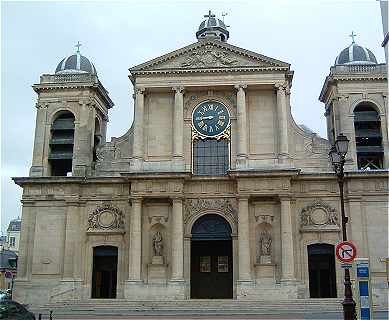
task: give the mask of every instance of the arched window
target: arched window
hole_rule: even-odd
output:
[[[49,162],[51,169],[51,176],[66,176],[72,172],[73,144],[74,146],[74,123],[75,119],[74,115],[70,112],[67,111],[60,114],[54,121],[51,127],[50,152],[49,157]]]
[[[358,169],[365,170],[374,170],[383,168],[383,152],[380,117],[378,113],[372,106],[367,103],[361,103],[354,110],[354,122],[356,142],[356,151],[357,155]]]
[[[229,168],[229,141],[226,139],[215,140],[217,139],[207,138],[209,139],[200,139],[193,141],[193,173],[197,175],[208,175],[213,176],[226,175]]]
[[[97,157],[96,150],[98,146],[99,146],[102,141],[101,129],[99,121],[97,117],[95,120],[95,127],[94,138],[93,155],[93,160],[94,162],[97,161]]]

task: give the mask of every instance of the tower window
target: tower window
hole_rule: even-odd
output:
[[[376,110],[368,104],[359,104],[354,111],[354,122],[356,142],[356,146],[358,169],[363,170],[374,170],[383,168],[383,153],[381,129],[380,117]]]
[[[63,112],[56,118],[52,125],[51,130],[50,148],[49,161],[51,169],[51,176],[66,176],[72,172],[73,144],[74,146],[74,122],[75,120],[74,115],[70,112]]]
[[[197,175],[209,175],[211,176],[226,175],[229,168],[229,141],[226,139],[222,139],[218,140],[214,139],[199,139],[193,142],[193,173]]]

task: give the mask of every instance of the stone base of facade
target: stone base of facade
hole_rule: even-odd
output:
[[[182,300],[186,299],[185,291],[186,283],[185,281],[169,281],[165,283],[146,283],[142,281],[126,281],[124,285],[124,298],[132,301],[153,300],[157,301],[160,300]]]
[[[301,293],[304,288],[298,281],[292,281],[277,283],[269,279],[260,279],[262,280],[244,281],[238,281],[237,284],[237,296],[236,296],[238,300],[251,300],[266,301],[285,300],[302,298]]]

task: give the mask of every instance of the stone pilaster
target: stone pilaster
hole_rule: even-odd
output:
[[[67,206],[66,216],[65,235],[65,239],[63,269],[63,279],[65,280],[74,279],[74,269],[76,256],[77,234],[80,232],[77,229],[80,224],[79,217],[79,202],[69,202]]]
[[[279,158],[279,163],[284,163],[289,158],[288,141],[288,122],[287,112],[288,110],[286,93],[287,94],[286,86],[283,84],[276,84],[275,86],[277,90],[277,118],[278,124]]]
[[[74,147],[72,171],[72,176],[85,176],[90,174],[91,166],[93,158],[93,140],[94,132],[93,128],[95,123],[96,111],[93,103],[90,101],[79,100],[79,119],[75,121],[74,142]]]
[[[175,93],[173,119],[173,156],[181,160],[183,159],[183,134],[184,112],[184,98],[183,100],[184,92],[184,87],[174,87],[173,89]]]
[[[20,238],[19,247],[19,255],[18,264],[17,268],[18,280],[27,280],[31,276],[33,248],[35,228],[36,214],[34,203],[35,202],[22,200],[23,205],[22,210],[22,217]]]
[[[243,168],[247,167],[247,157],[248,159],[247,152],[247,111],[245,90],[243,90],[247,88],[247,85],[240,84],[235,86],[237,90],[237,125],[238,123],[237,134],[238,139],[237,148],[237,168]]]
[[[281,247],[282,273],[281,280],[286,281],[295,280],[295,276],[294,249],[293,234],[292,219],[291,202],[289,197],[280,197],[281,209]]]
[[[144,94],[145,88],[135,88],[135,103],[134,126],[134,132],[133,149],[134,165],[133,163],[134,169],[141,169],[141,165],[143,161],[144,155]]]
[[[41,104],[43,105],[37,103],[36,106],[37,110],[36,119],[35,133],[33,153],[32,161],[32,165],[30,169],[30,176],[43,176],[44,172],[45,160],[44,162],[45,147],[46,145],[45,140],[50,137],[46,137],[46,130],[47,116],[48,104]]]
[[[183,236],[184,232],[183,227],[183,200],[180,198],[172,198],[173,205],[172,216],[172,271],[171,280],[175,281],[179,280],[183,280],[184,255],[183,252],[184,237]]]
[[[129,265],[129,281],[141,281],[141,260],[142,252],[141,248],[142,238],[142,198],[131,198],[132,208],[132,212],[130,220],[130,242]]]
[[[239,202],[238,213],[238,257],[239,277],[238,281],[251,281],[251,273],[250,250],[249,223],[249,218],[248,197],[239,197],[238,202]]]

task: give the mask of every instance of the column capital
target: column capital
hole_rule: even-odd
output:
[[[292,195],[288,194],[281,194],[278,196],[280,201],[291,201],[292,199]]]
[[[284,91],[286,92],[288,87],[289,87],[287,83],[288,82],[276,82],[274,85],[275,89],[278,91]]]
[[[170,198],[173,203],[176,202],[182,202],[186,199],[185,198],[184,196],[177,195],[173,195],[175,196],[170,196]]]
[[[131,204],[134,203],[141,203],[143,201],[143,197],[141,196],[130,196],[128,199],[128,200]]]
[[[237,195],[237,197],[236,197],[238,201],[248,201],[250,197],[250,195]]]
[[[185,89],[185,87],[181,86],[175,86],[171,88],[173,89],[172,90],[176,92],[174,93],[184,93]]]
[[[237,84],[235,84],[234,87],[235,89],[240,90],[242,89],[243,90],[247,88],[247,84],[239,83]]]
[[[145,90],[145,87],[144,87],[138,86],[140,87],[135,87],[134,90],[136,94],[144,94]]]

